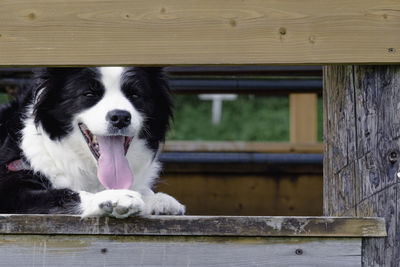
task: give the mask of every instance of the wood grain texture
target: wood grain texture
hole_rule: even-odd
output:
[[[388,232],[388,238],[368,239],[363,240],[363,263],[367,266],[397,266],[400,260],[400,228],[398,222],[400,217],[399,202],[399,179],[396,174],[399,170],[400,137],[400,118],[399,114],[400,106],[400,66],[330,66],[324,68],[324,107],[325,134],[324,179],[324,214],[334,216],[377,216],[385,218]]]
[[[272,175],[272,178],[277,179],[281,176],[290,175],[294,179],[300,175],[317,175],[322,178],[322,172],[323,166],[318,162],[300,164],[282,163],[276,164],[272,163],[264,164],[266,163],[257,164],[251,163],[247,164],[214,162],[206,163],[199,162],[188,163],[190,162],[178,162],[165,164],[163,170],[165,173],[184,174],[207,174],[216,175],[220,174],[249,176],[254,175],[262,175],[268,178],[269,175]],[[160,183],[162,183],[161,179]]]
[[[301,143],[308,142],[311,144],[317,142],[317,102],[318,98],[317,94],[313,94],[307,93],[305,94],[295,93],[289,95],[290,117],[290,141],[294,143],[300,142]]]
[[[393,0],[354,0],[350,2],[346,0],[331,1],[327,0],[222,0],[218,1],[210,0],[115,0],[111,1],[93,0],[3,0],[0,4],[0,66],[63,65],[161,65],[176,64],[180,65],[195,64],[314,64],[337,63],[394,63],[400,61],[400,2]]]
[[[361,238],[326,239],[308,238],[238,238],[198,237],[194,238],[180,237],[122,237],[100,236],[58,236],[38,235],[34,236],[24,235],[2,235],[0,239],[0,249],[1,266],[120,266],[247,266],[325,266],[329,267],[344,266],[361,266]]]
[[[82,219],[78,216],[68,215],[0,215],[0,234],[91,234],[114,235],[124,235],[201,236],[298,236],[317,237],[321,236],[332,237],[372,237],[385,236],[386,232],[383,219],[378,218],[354,218],[332,217],[269,217],[257,216],[253,217],[237,216],[162,216],[134,217],[122,220],[105,217],[98,217]]]
[[[186,206],[186,215],[218,215],[261,216],[322,216],[322,211],[323,187],[322,170],[317,174],[303,174],[299,173],[287,174],[257,174],[251,173],[251,167],[242,167],[250,173],[235,173],[227,169],[225,173],[218,172],[210,173],[200,173],[201,169],[192,169],[198,173],[189,172],[173,173],[169,172],[162,175],[159,183],[155,186],[155,190],[169,194],[173,196]],[[219,166],[213,166],[220,171]]]
[[[322,153],[323,149],[322,143],[298,142],[294,143],[290,142],[255,142],[233,141],[167,141],[163,147],[163,151],[168,152],[247,152],[270,153]]]

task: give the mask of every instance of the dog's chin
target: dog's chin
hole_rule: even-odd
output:
[[[127,154],[129,148],[134,136],[124,135],[123,131],[118,130],[114,131],[111,132],[106,135],[97,135],[93,134],[87,126],[87,125],[81,122],[82,123],[78,123],[79,128],[88,146],[88,147],[96,160],[97,161],[98,161],[101,155],[101,151],[98,140],[98,137],[105,138],[110,137],[119,137],[123,138],[124,153]]]

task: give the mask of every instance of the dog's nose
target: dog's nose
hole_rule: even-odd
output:
[[[128,111],[115,109],[117,110],[115,110],[109,111],[106,116],[106,120],[113,126],[118,128],[121,129],[128,126],[130,124],[131,120],[131,115]]]

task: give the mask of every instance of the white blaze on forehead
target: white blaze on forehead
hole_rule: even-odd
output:
[[[101,79],[106,89],[107,90],[120,90],[121,86],[121,80],[124,69],[123,67],[100,67]]]
[[[113,110],[123,110],[129,112],[131,115],[131,123],[125,130],[125,134],[129,136],[133,136],[139,133],[142,123],[144,119],[142,114],[136,110],[131,101],[127,97],[122,90],[122,80],[124,71],[124,67],[100,67],[98,69],[100,73],[100,81],[104,88],[104,94],[96,105],[85,110],[77,115],[78,122],[83,122],[94,135],[109,135],[109,123],[106,118],[108,113]]]

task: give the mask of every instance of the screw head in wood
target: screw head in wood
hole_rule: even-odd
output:
[[[303,254],[303,250],[301,249],[296,249],[295,252],[296,255],[302,255]]]

